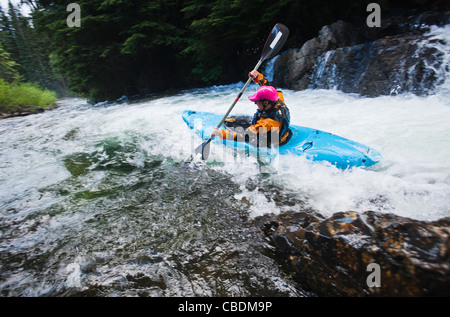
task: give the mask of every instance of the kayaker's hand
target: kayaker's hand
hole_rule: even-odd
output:
[[[252,77],[253,79],[253,80],[257,78],[259,74],[257,70],[254,70],[249,73],[249,77]]]
[[[221,134],[221,132],[216,128],[214,128],[211,135],[212,137],[216,136],[220,136]]]

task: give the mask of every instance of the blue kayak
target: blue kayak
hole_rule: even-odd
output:
[[[380,161],[381,155],[374,149],[359,143],[330,133],[315,129],[294,125],[289,125],[293,135],[287,143],[275,149],[271,148],[258,148],[244,142],[236,142],[233,140],[223,140],[217,137],[212,139],[214,143],[220,143],[231,147],[243,149],[248,152],[259,154],[272,155],[276,154],[302,156],[313,161],[326,161],[341,169],[345,169],[353,167],[366,167],[371,166]],[[210,136],[214,127],[221,121],[223,115],[211,113],[186,110],[182,114],[183,119],[191,129],[204,140],[207,140]],[[245,128],[250,124],[252,117],[245,115],[237,115],[231,117],[222,125],[221,129],[230,128],[236,128],[232,123],[238,123]]]

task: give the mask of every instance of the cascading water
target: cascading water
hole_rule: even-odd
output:
[[[298,157],[284,157],[271,166],[271,173],[262,173],[255,158],[236,159],[232,152],[214,144],[208,164],[196,170],[185,170],[180,165],[202,141],[192,134],[180,117],[185,109],[224,113],[236,96],[243,84],[185,91],[174,95],[158,96],[149,99],[103,106],[91,106],[81,99],[62,100],[57,109],[36,115],[0,120],[0,252],[1,256],[0,291],[1,296],[60,296],[81,295],[104,296],[298,296],[303,294],[279,267],[269,247],[252,221],[257,216],[291,210],[315,210],[326,216],[345,210],[387,212],[418,219],[433,220],[450,216],[450,146],[448,65],[449,28],[434,28],[435,45],[445,50],[447,67],[441,74],[444,82],[433,95],[422,97],[409,94],[368,98],[332,90],[285,91],[285,99],[290,109],[292,123],[324,130],[375,147],[383,156],[383,160],[372,168],[341,170],[324,163],[314,163]],[[251,114],[256,110],[254,104],[243,98],[232,112]],[[257,86],[249,86],[245,98],[255,90]]]

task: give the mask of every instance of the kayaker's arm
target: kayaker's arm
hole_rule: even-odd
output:
[[[277,133],[280,131],[282,124],[280,121],[268,118],[264,118],[259,120],[256,124],[250,126],[245,132],[238,135],[237,133],[227,129],[223,129],[217,130],[215,127],[212,133],[212,136],[217,136],[222,139],[226,139],[233,140],[237,142],[246,142],[256,146],[258,144],[262,142],[259,140],[267,140],[262,143],[270,144],[271,140],[272,133]]]
[[[263,74],[258,72],[259,71],[254,70],[249,73],[249,77],[252,77],[254,82],[260,85],[261,86],[267,85],[269,83],[267,79],[265,78]]]
[[[236,140],[237,138],[237,133],[231,131],[227,129],[223,129],[217,130],[219,129],[214,128],[212,134],[211,134],[213,137],[218,136],[222,139],[232,139]]]

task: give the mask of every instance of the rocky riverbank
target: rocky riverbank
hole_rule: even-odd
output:
[[[394,215],[368,211],[360,214],[355,212],[337,212],[327,219],[314,212],[285,213],[270,219],[258,219],[264,234],[275,248],[276,253],[285,269],[302,288],[318,296],[450,296],[450,217],[431,222],[415,220]]]
[[[450,11],[444,12],[428,12],[417,15],[388,17],[382,20],[380,28],[370,28],[366,25],[355,25],[342,21],[338,21],[321,29],[318,36],[308,41],[300,48],[290,50],[280,55],[274,63],[274,85],[294,90],[315,89],[336,89],[349,93],[356,93],[370,97],[410,92],[419,95],[426,95],[434,92],[436,88],[443,83],[449,62],[446,60],[445,43],[428,35],[432,25],[443,26],[450,23]]]
[[[12,111],[6,112],[0,112],[0,119],[3,119],[7,118],[24,116],[41,113],[45,111],[45,109],[41,107],[31,108],[32,107],[28,108],[23,108],[15,109]]]

